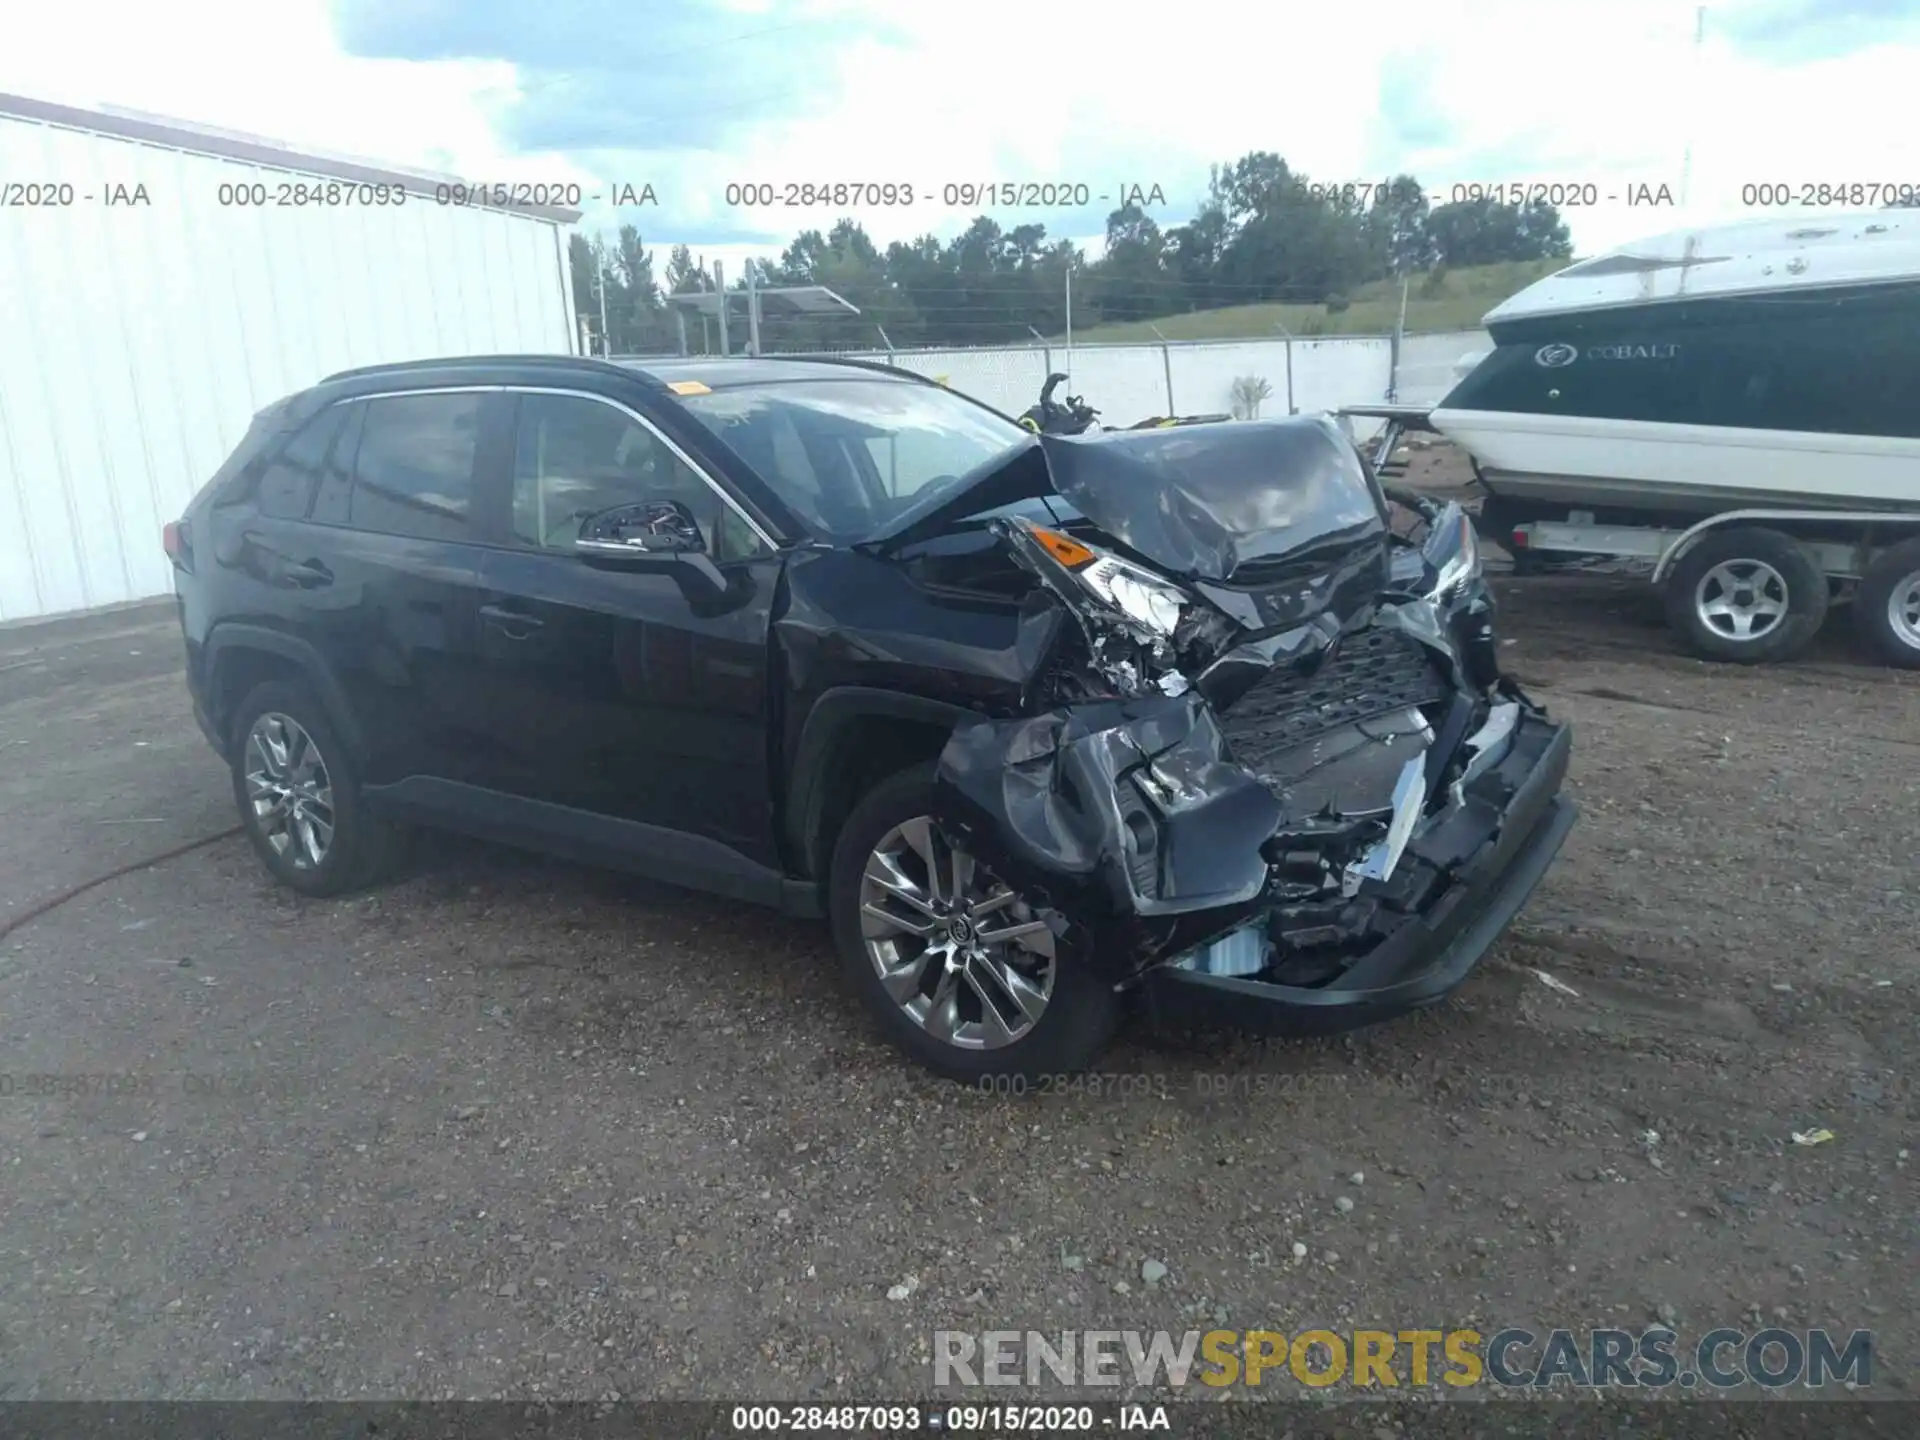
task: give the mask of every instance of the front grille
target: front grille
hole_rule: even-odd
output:
[[[1398,631],[1370,627],[1344,637],[1333,656],[1312,676],[1298,677],[1277,669],[1236,701],[1221,718],[1221,728],[1236,762],[1257,771],[1275,756],[1345,726],[1445,698],[1446,682],[1423,645]]]

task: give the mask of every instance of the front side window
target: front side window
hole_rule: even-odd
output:
[[[613,405],[582,397],[528,394],[520,397],[511,510],[512,533],[525,544],[554,549],[571,550],[587,518],[616,507],[664,500],[679,505],[690,515],[708,552],[717,560],[741,559],[766,549],[747,523],[656,434]]]
[[[481,409],[486,396],[479,393],[443,393],[380,398],[367,401],[358,449],[349,521],[356,528],[398,535],[454,540],[467,539]]]
[[[941,388],[905,380],[859,378],[772,382],[725,388],[682,399],[681,403],[750,467],[815,532],[827,538],[850,542],[869,535],[911,504],[925,500],[1032,439],[1015,423]]]

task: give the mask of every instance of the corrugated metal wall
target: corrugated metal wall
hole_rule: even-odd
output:
[[[173,586],[158,534],[233,448],[260,407],[337,369],[438,355],[575,350],[562,224],[543,218],[446,205],[412,194],[399,206],[252,207],[221,203],[220,186],[298,179],[292,172],[0,115],[0,186],[72,185],[72,204],[0,204],[0,620],[58,613],[166,594]],[[145,188],[148,205],[105,203],[115,189]]]

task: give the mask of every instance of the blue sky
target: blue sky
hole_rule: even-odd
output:
[[[1187,23],[1082,0],[970,0],[966,5],[867,0],[180,0],[168,7],[75,0],[14,31],[0,60],[0,88],[83,104],[112,103],[473,178],[653,184],[660,206],[618,217],[592,206],[590,224],[631,218],[657,247],[680,241],[727,262],[779,249],[801,227],[831,225],[840,212],[729,207],[729,181],[881,181],[915,186],[915,205],[855,212],[878,241],[955,232],[973,212],[940,203],[947,181],[1065,181],[1111,196],[1123,184],[1161,185],[1163,224],[1186,219],[1205,192],[1208,163],[1270,148],[1316,179],[1367,181],[1409,168],[1442,196],[1457,182],[1591,182],[1602,196],[1690,179],[1688,211],[1631,209],[1620,201],[1567,211],[1577,246],[1588,253],[1692,219],[1731,219],[1749,182],[1920,182],[1912,96],[1920,66],[1920,0],[1745,0],[1709,7],[1703,46],[1692,45],[1696,6],[1681,0],[1366,0],[1313,8],[1218,0]],[[1078,209],[995,210],[1003,226],[1033,220],[1080,240],[1100,234],[1110,201]]]

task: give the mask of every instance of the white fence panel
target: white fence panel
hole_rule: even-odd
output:
[[[1047,373],[1047,353],[1037,346],[1031,347],[910,351],[864,355],[858,358],[884,361],[938,380],[1011,416],[1016,416],[1036,402]],[[1054,351],[1056,362],[1065,352]]]
[[[1483,329],[1405,336],[1402,342],[1396,388],[1398,403],[1430,406],[1438,403],[1456,382],[1456,367],[1466,355],[1486,352],[1494,347],[1491,338]]]
[[[1169,347],[1177,414],[1232,413],[1234,406],[1232,387],[1235,380],[1244,377],[1265,378],[1273,392],[1258,408],[1262,418],[1284,417],[1289,413],[1285,341],[1250,341]]]
[[[1383,338],[1293,340],[1294,405],[1302,414],[1335,409],[1348,405],[1381,403],[1389,386],[1392,356],[1390,340]]]
[[[1076,347],[1069,359],[1060,351],[1058,368],[1069,374],[1071,382],[1062,389],[1080,396],[1100,413],[1099,423],[1118,427],[1167,413],[1165,371],[1159,344]]]
[[[1234,380],[1244,377],[1263,377],[1273,390],[1258,411],[1265,418],[1384,402],[1392,373],[1392,345],[1387,337],[1331,337],[1323,338],[1079,346],[1070,352],[1063,346],[867,352],[853,358],[883,361],[939,380],[1012,416],[1034,404],[1050,367],[1070,376],[1058,395],[1078,394],[1100,411],[1102,423],[1120,428],[1159,414],[1232,413]],[[1472,348],[1472,332],[1455,337],[1420,337],[1426,354],[1447,354],[1449,367],[1459,350]],[[1364,439],[1377,431],[1377,424],[1358,421],[1355,434]]]

